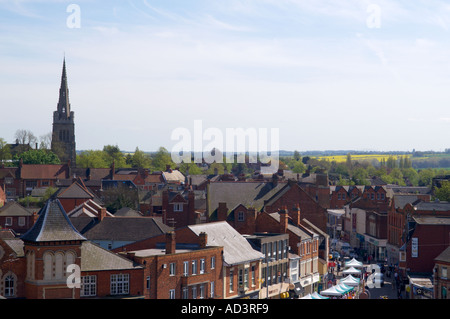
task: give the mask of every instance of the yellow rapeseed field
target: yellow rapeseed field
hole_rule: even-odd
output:
[[[371,161],[375,159],[379,161],[383,159],[387,160],[391,155],[394,159],[398,159],[401,156],[405,156],[409,158],[411,156],[409,155],[395,155],[373,154],[351,154],[351,159],[354,161]],[[319,160],[323,159],[332,162],[332,161],[336,161],[338,163],[342,162],[346,162],[347,158],[347,155],[337,155],[333,156],[327,156],[313,157]]]

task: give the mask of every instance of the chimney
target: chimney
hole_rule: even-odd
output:
[[[219,207],[217,209],[217,220],[220,221],[226,221],[228,213],[228,209],[226,203],[221,202],[220,204],[219,202]]]
[[[272,185],[273,187],[277,186],[278,182],[278,176],[277,174],[273,174],[272,177]]]
[[[165,237],[166,239],[166,254],[174,254],[176,250],[175,232],[168,232]]]
[[[208,236],[207,233],[203,232],[201,232],[199,238],[200,236],[200,247],[201,249],[205,249],[207,246],[207,240]]]
[[[280,211],[279,209],[280,221],[280,233],[284,233],[283,234],[287,233],[288,223],[288,213],[286,208],[284,205]]]
[[[189,224],[194,224],[196,223],[195,204],[195,193],[191,190],[189,190],[188,195],[188,211],[189,217],[188,215]]]
[[[105,218],[107,214],[106,213],[106,208],[104,208],[102,207],[99,212],[98,218],[100,222],[101,221]]]
[[[256,230],[256,222],[257,212],[255,208],[254,207],[250,207],[247,211],[247,219],[246,223],[247,225],[247,229],[246,229],[248,233],[253,234]]]
[[[296,204],[292,211],[292,216],[291,216],[293,220],[296,225],[300,225],[301,220],[301,216],[300,205],[298,204]]]

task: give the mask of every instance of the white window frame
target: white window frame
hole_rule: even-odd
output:
[[[26,220],[24,216],[19,216],[18,221],[18,225],[21,226],[25,226]]]
[[[200,274],[204,274],[206,270],[206,263],[205,259],[200,259],[200,268],[199,272]]]
[[[81,284],[80,297],[89,297],[96,296],[97,294],[97,279],[95,275],[91,275],[87,276],[82,276],[81,279]]]
[[[170,263],[169,266],[169,275],[171,276],[175,276],[176,274],[176,263]]]
[[[175,299],[175,289],[170,289],[169,292],[169,299]]]
[[[188,276],[189,274],[189,261],[184,261],[183,264],[183,274],[184,276]]]
[[[198,266],[197,260],[193,260],[192,263],[191,273],[192,275],[196,275],[197,274]]]
[[[245,213],[243,211],[239,211],[238,214],[238,221],[241,222],[245,221]]]
[[[5,226],[12,226],[13,224],[13,218],[11,217],[6,217],[5,220]]]
[[[111,295],[124,295],[129,294],[129,274],[112,274],[110,278],[110,291]]]
[[[176,212],[182,212],[183,210],[183,203],[174,203],[173,206],[173,211]]]

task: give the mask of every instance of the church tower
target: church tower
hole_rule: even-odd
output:
[[[53,124],[51,150],[60,157],[61,163],[68,163],[70,160],[70,166],[75,167],[76,165],[76,157],[75,134],[74,113],[71,109],[69,98],[69,91],[67,82],[67,78],[65,58],[64,58],[59,97],[57,108],[53,115]]]

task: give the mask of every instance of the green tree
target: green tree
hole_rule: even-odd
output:
[[[195,164],[197,163],[182,163],[179,168],[180,172],[181,172],[185,175],[199,175],[203,174],[203,171]]]
[[[15,155],[13,160],[17,162],[21,159],[22,159],[23,163],[26,164],[59,164],[61,163],[57,155],[51,151],[42,149],[32,149],[30,150],[17,155]]]
[[[419,175],[415,169],[411,167],[410,167],[402,170],[402,173],[406,181],[407,180],[413,186],[418,186],[419,182]]]
[[[441,187],[435,187],[434,189],[434,193],[435,197],[439,199],[441,201],[445,201],[450,202],[450,181],[444,181],[441,183]]]
[[[3,138],[0,138],[0,163],[3,163],[11,159],[10,147],[9,146]]]
[[[77,154],[77,166],[83,168],[106,168],[110,167],[110,163],[107,161],[106,156],[104,152],[99,150],[89,150],[81,152],[78,156]]]
[[[107,145],[103,147],[103,152],[105,152],[105,159],[108,163],[108,167],[112,165],[113,161],[115,164],[115,166],[119,168],[128,167],[126,163],[126,159],[123,153],[117,145],[115,146],[111,145]]]
[[[296,150],[295,149],[293,156],[294,160],[297,161],[301,160],[301,156],[299,152]]]
[[[430,186],[432,182],[432,180],[435,175],[434,171],[431,169],[422,169],[424,170],[420,170],[418,174],[419,180],[418,182],[419,186]]]
[[[165,171],[168,164],[169,166],[175,169],[176,165],[172,160],[170,153],[164,147],[160,147],[156,153],[152,157],[152,166],[154,170],[161,171]]]
[[[137,146],[136,149],[134,153],[131,157],[131,166],[134,168],[150,168],[151,164],[151,158],[149,155],[142,151],[141,152]]]

